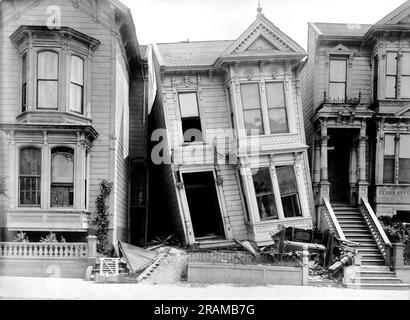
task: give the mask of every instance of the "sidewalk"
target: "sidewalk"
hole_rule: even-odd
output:
[[[126,284],[99,284],[76,279],[40,278],[0,277],[0,299],[78,299],[97,300],[101,299],[120,300],[219,300],[227,299],[232,300],[331,300],[410,300],[410,290],[400,291],[370,290],[359,290],[340,288],[289,286],[267,286],[259,287],[224,285],[196,285],[183,283],[172,285]]]

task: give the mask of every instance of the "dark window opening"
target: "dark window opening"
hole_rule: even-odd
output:
[[[297,182],[293,166],[285,166],[276,168],[278,180],[281,196],[283,210],[285,218],[297,217],[301,217],[302,215],[299,198]]]
[[[74,201],[74,150],[70,148],[63,147],[59,147],[53,149],[51,153],[51,202],[50,200],[51,207],[73,207]]]
[[[261,220],[274,219],[278,219],[279,217],[277,209],[276,204],[272,183],[270,168],[266,167],[267,168],[262,168],[252,169],[252,174],[255,192],[257,202],[259,211],[260,218]]]
[[[179,93],[179,101],[181,118],[182,126],[182,130],[184,138],[184,142],[194,142],[203,141],[202,130],[199,112],[197,96],[196,92],[188,92],[184,93]]]
[[[386,59],[386,95],[385,93],[386,98],[393,98],[393,99],[397,98],[397,52],[387,52]]]
[[[41,202],[41,150],[34,148],[25,148],[20,150],[19,177],[19,201],[20,205],[25,206],[40,206]]]

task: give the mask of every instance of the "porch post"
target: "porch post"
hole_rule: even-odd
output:
[[[382,119],[378,124],[377,136],[376,141],[376,157],[375,161],[376,165],[375,172],[375,180],[378,185],[382,184],[383,182],[384,159],[384,131],[383,133],[384,125],[384,119]]]
[[[314,148],[313,169],[313,186],[314,198],[316,204],[320,203],[319,202],[319,196],[320,176],[320,170],[321,164],[320,160],[321,152],[321,142],[319,137],[317,136],[315,140],[314,141]]]
[[[395,136],[394,159],[394,184],[396,184],[396,186],[399,182],[399,160],[400,148],[399,150],[400,142],[400,134],[397,132]]]
[[[362,118],[362,124],[360,129],[359,148],[358,157],[359,155],[359,197],[358,201],[360,202],[360,197],[362,197],[367,198],[368,194],[368,183],[366,179],[366,139],[367,141],[366,132],[366,120]]]
[[[321,131],[321,137],[320,168],[320,197],[319,202],[322,203],[324,197],[329,197],[330,189],[330,184],[328,180],[328,138],[327,121],[326,119],[322,122]]]
[[[350,169],[349,184],[350,188],[349,192],[350,198],[349,196],[349,201],[351,205],[356,205],[357,191],[357,186],[356,188],[357,182],[357,145],[356,141],[352,141],[350,152]]]

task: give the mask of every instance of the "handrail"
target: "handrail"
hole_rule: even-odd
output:
[[[389,240],[380,223],[376,216],[367,199],[362,197],[361,199],[367,210],[367,211],[372,219],[372,220],[376,227],[385,244],[389,246],[391,246],[391,242]]]
[[[346,239],[341,227],[334,212],[330,203],[329,198],[325,197],[323,198],[326,208],[326,209],[331,219],[331,221],[339,237],[342,241],[346,241]]]
[[[88,243],[58,243],[36,242],[0,242],[0,258],[86,258],[88,255]]]
[[[390,249],[392,246],[388,238],[376,216],[368,201],[366,197],[361,197],[361,202],[359,207],[360,211],[364,218],[374,238],[377,245],[385,260],[386,265],[391,265],[390,256]]]

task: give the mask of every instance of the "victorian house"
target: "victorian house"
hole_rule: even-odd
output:
[[[309,23],[308,40],[308,58],[301,73],[303,106],[307,143],[311,146],[309,156],[312,172],[313,187],[317,209],[316,213],[318,225],[326,225],[338,233],[340,237],[361,244],[360,250],[366,264],[379,264],[388,263],[388,251],[385,247],[389,243],[375,216],[396,215],[404,221],[410,221],[410,46],[410,0],[404,4],[373,25],[332,23]],[[358,211],[362,212],[365,222]]]
[[[227,242],[237,239],[254,241],[259,245],[272,243],[271,234],[282,225],[304,228],[313,227],[311,214],[314,209],[305,138],[299,84],[297,72],[306,53],[301,47],[266,18],[259,6],[256,20],[237,39],[225,41],[163,43],[155,45],[153,49],[158,81],[158,95],[150,116],[152,133],[151,208],[151,220],[162,221],[162,231],[176,230],[187,244]]]
[[[38,240],[40,236],[50,231],[63,235],[69,241],[82,241],[90,232],[90,213],[95,210],[95,201],[100,192],[100,181],[105,180],[113,182],[113,189],[109,199],[110,231],[110,243],[118,239],[129,240],[131,219],[128,211],[130,202],[144,207],[143,191],[134,192],[134,201],[130,201],[130,189],[129,178],[132,169],[145,173],[144,156],[145,79],[146,67],[136,36],[134,25],[130,11],[118,1],[112,0],[35,1],[5,0],[0,2],[0,176],[4,177],[7,185],[7,197],[0,197],[0,225],[3,241],[12,239],[18,230],[28,232],[31,240]],[[130,126],[130,118],[134,125]]]

